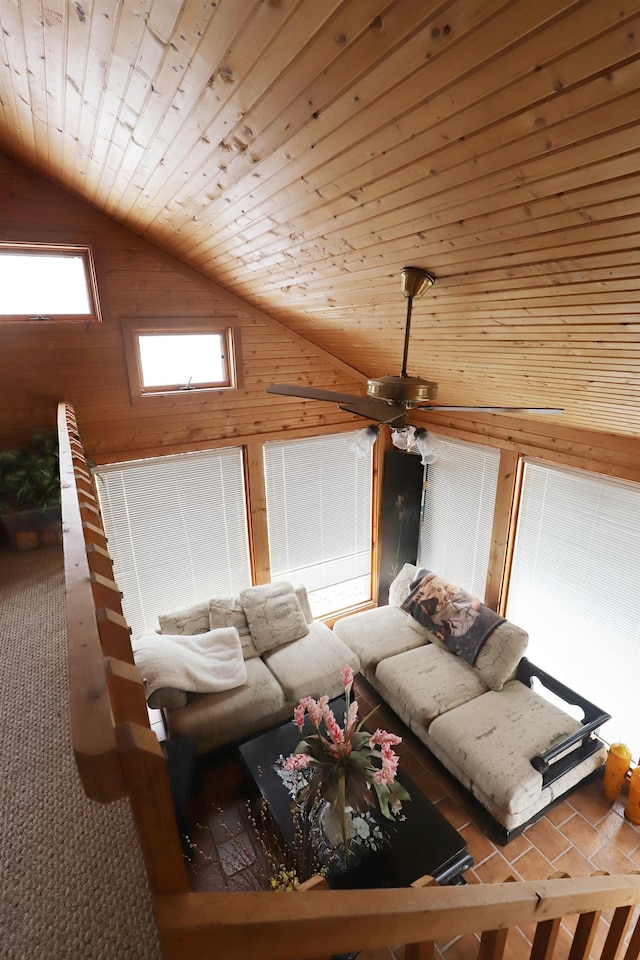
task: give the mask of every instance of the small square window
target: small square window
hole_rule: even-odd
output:
[[[90,249],[86,247],[41,244],[37,245],[0,243],[0,322],[53,321],[100,321],[94,266]]]
[[[230,327],[219,328],[209,320],[190,320],[180,325],[174,320],[123,320],[123,330],[131,394],[133,402],[143,397],[171,393],[188,394],[195,391],[228,389],[236,386],[236,371],[237,332]]]
[[[143,390],[162,389],[168,390],[177,389],[187,390],[201,388],[230,385],[224,335],[220,333],[140,333],[136,334],[139,353]]]

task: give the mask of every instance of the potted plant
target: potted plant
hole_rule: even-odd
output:
[[[32,549],[42,544],[59,542],[60,514],[60,492],[57,431],[53,430],[38,430],[25,449],[0,450],[0,516],[15,546],[19,549]]]

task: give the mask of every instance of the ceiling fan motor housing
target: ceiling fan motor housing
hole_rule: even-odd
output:
[[[380,378],[368,380],[367,389],[367,395],[391,403],[397,403],[410,407],[420,403],[428,403],[436,399],[437,393],[437,383],[428,381],[416,377],[386,376]]]

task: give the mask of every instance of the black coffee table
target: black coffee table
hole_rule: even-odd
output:
[[[400,768],[397,777],[412,799],[403,804],[404,820],[390,821],[382,816],[376,806],[369,809],[390,840],[380,851],[367,851],[357,866],[343,876],[329,876],[331,887],[370,888],[405,887],[425,875],[430,875],[440,884],[464,883],[462,873],[474,864],[465,841],[438,810]],[[300,737],[297,728],[291,720],[247,741],[239,747],[240,756],[251,787],[265,799],[271,814],[285,841],[290,842],[293,835],[290,796],[274,765],[280,755],[287,756],[295,749]],[[344,710],[344,700],[339,698],[330,704],[340,723]]]

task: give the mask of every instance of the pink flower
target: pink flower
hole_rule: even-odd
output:
[[[338,724],[332,711],[326,705],[323,716],[327,732],[334,745],[342,745],[344,742],[344,735],[343,731]]]
[[[305,697],[300,699],[298,706],[295,708],[293,721],[301,732],[302,728],[306,711],[310,709],[315,702],[311,697]]]
[[[392,751],[391,747],[388,743],[382,744],[381,752],[382,764],[381,769],[374,774],[374,780],[380,784],[389,785],[394,781],[397,770],[399,759],[396,754]]]
[[[385,744],[396,745],[402,742],[402,738],[396,735],[380,729],[379,727],[370,738],[370,746],[372,747],[376,745],[381,746]]]
[[[321,722],[328,702],[328,697],[324,696],[317,702],[313,698],[308,698],[310,702],[308,709],[310,719],[315,728],[319,728]]]
[[[311,759],[307,754],[294,754],[287,758],[284,764],[284,770],[290,772],[306,767]]]
[[[354,700],[349,706],[346,722],[347,737],[351,737],[357,719],[358,709],[358,701]]]
[[[347,695],[351,692],[352,687],[354,678],[353,669],[348,665],[343,665],[341,672],[341,676],[345,691]]]

